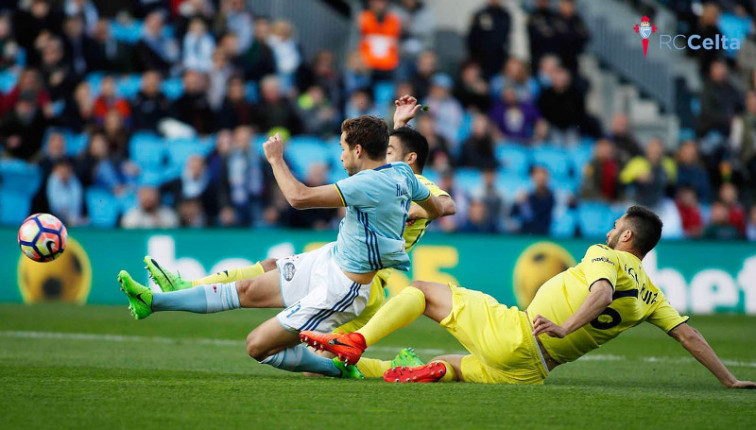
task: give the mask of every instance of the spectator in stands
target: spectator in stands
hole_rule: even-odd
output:
[[[295,109],[288,100],[282,93],[279,79],[275,75],[264,77],[260,83],[260,101],[256,107],[256,111],[254,124],[258,126],[258,130],[266,132],[272,128],[277,127],[283,127],[292,134],[297,134],[301,132],[301,121],[297,114]]]
[[[172,193],[179,204],[186,200],[198,200],[201,204],[202,209],[207,218],[210,223],[214,222],[222,208],[228,206],[227,199],[227,195],[223,187],[219,183],[211,181],[210,174],[207,169],[204,158],[200,155],[192,155],[188,159],[180,177],[164,186],[165,189]]]
[[[53,102],[64,100],[73,90],[77,84],[78,78],[71,66],[65,59],[63,45],[61,39],[53,36],[48,39],[41,49],[41,56],[42,60],[40,68],[43,76],[43,80]]]
[[[76,160],[76,173],[83,186],[88,187],[92,186],[105,189],[116,195],[119,195],[126,191],[126,183],[121,171],[121,162],[111,157],[108,148],[108,142],[105,136],[101,133],[93,133],[90,138],[85,152]],[[130,163],[132,162],[126,161],[122,163]]]
[[[221,0],[221,7],[216,19],[216,33],[221,34],[229,32],[235,34],[238,39],[238,52],[244,52],[248,49],[252,42],[254,31],[254,20],[252,14],[246,9],[247,7],[243,0]]]
[[[533,185],[533,190],[527,193],[523,193],[518,196],[517,201],[513,209],[513,215],[518,217],[521,221],[521,232],[526,234],[545,235],[549,233],[555,201],[554,194],[549,185],[549,174],[545,167],[539,166],[533,166],[530,174]]]
[[[69,17],[76,17],[80,19],[83,25],[83,28],[87,34],[92,34],[99,20],[99,14],[97,8],[91,0],[66,0],[65,2],[64,9],[65,15]]]
[[[253,40],[247,50],[243,52],[240,58],[240,63],[244,71],[244,77],[248,80],[258,81],[265,76],[276,73],[276,61],[272,50],[268,44],[268,39],[270,36],[270,22],[268,18],[263,16],[255,18],[254,35]]]
[[[89,84],[85,81],[79,83],[74,91],[73,96],[66,101],[64,109],[59,119],[59,124],[75,132],[79,133],[87,131],[97,126],[94,111],[94,101]]]
[[[236,72],[235,68],[228,62],[228,57],[222,49],[216,49],[212,56],[212,66],[208,75],[209,86],[208,93],[208,99],[211,109],[217,111],[221,106],[226,96],[228,81]]]
[[[0,134],[5,156],[30,161],[37,155],[42,146],[42,139],[48,122],[36,102],[37,95],[30,92],[23,92],[19,97],[12,112],[0,118]]]
[[[205,161],[210,177],[210,181],[220,185],[227,189],[227,162],[231,149],[233,134],[229,129],[222,129],[216,134],[215,141],[215,146],[211,153],[207,156]]]
[[[540,115],[532,101],[518,99],[517,93],[515,87],[504,87],[501,98],[496,100],[489,114],[492,120],[504,137],[508,139],[525,143],[530,141],[533,137],[536,124],[540,120]]]
[[[574,0],[560,0],[557,14],[555,15],[553,20],[555,32],[555,36],[557,55],[560,57],[562,66],[576,76],[578,67],[578,57],[584,50],[586,44],[590,38],[590,32],[580,16],[575,9],[575,4]]]
[[[335,63],[334,53],[328,50],[324,50],[317,53],[310,65],[303,64],[297,72],[296,80],[299,93],[302,93],[313,86],[319,86],[325,91],[325,95],[331,104],[340,104],[342,97],[342,91],[341,87],[342,79]]]
[[[63,17],[61,12],[52,6],[50,1],[46,0],[32,0],[29,9],[19,8],[14,15],[15,21],[13,27],[18,30],[23,29],[23,31],[17,31],[15,36],[19,45],[26,50],[27,55],[31,56],[29,65],[38,65],[38,59],[34,59],[35,44],[39,35],[46,31],[55,34],[61,34],[61,25],[63,21]]]
[[[369,69],[364,62],[359,51],[354,51],[347,56],[346,65],[343,76],[344,101],[350,97],[354,92],[363,88],[367,88],[372,86],[372,75]]]
[[[399,64],[399,40],[401,33],[401,20],[396,14],[388,10],[389,0],[369,0],[367,9],[362,12],[358,19],[358,26],[361,37],[359,48],[363,61],[367,67],[373,71],[373,79],[378,80],[393,80],[393,73]]]
[[[470,202],[466,221],[459,229],[460,232],[471,233],[495,233],[497,230],[497,226],[492,222],[491,217],[484,202],[479,199],[472,199]]]
[[[538,93],[546,89],[551,87],[552,77],[555,72],[560,68],[560,59],[555,55],[551,54],[547,54],[542,57],[538,63],[531,63],[538,65],[538,71],[535,79],[538,86]]]
[[[705,82],[700,98],[701,104],[701,114],[699,120],[699,131],[702,136],[713,131],[722,136],[728,135],[733,118],[742,110],[742,95],[738,89],[729,82],[728,67],[724,59],[711,62],[708,78]]]
[[[215,50],[215,43],[212,37],[208,31],[207,25],[203,19],[199,17],[195,17],[190,20],[188,30],[183,39],[182,48],[183,51],[182,60],[183,67],[187,70],[193,70],[204,73],[210,72],[213,62],[213,53]]]
[[[750,241],[756,241],[756,205],[752,206],[749,212],[749,218],[748,223],[746,229],[746,238]]]
[[[170,115],[171,103],[162,91],[161,86],[162,80],[159,72],[155,71],[148,71],[142,74],[141,88],[133,100],[133,126],[134,130],[140,130],[157,132],[159,122]]]
[[[720,8],[715,2],[706,2],[703,6],[697,26],[693,33],[700,35],[702,40],[708,38],[714,39],[722,33],[718,25],[720,14]],[[700,49],[692,52],[698,57],[701,75],[709,73],[711,64],[722,54],[717,50]]]
[[[228,81],[227,86],[226,97],[221,107],[217,116],[219,129],[232,129],[240,125],[251,124],[254,120],[254,108],[252,104],[247,101],[244,80],[239,76],[233,76]]]
[[[68,226],[75,226],[83,223],[82,211],[83,197],[83,188],[73,171],[73,166],[69,159],[65,158],[58,161],[54,166],[52,172],[47,181],[47,196],[50,212],[59,218]]]
[[[235,213],[234,220],[240,225],[249,225],[254,221],[258,221],[262,213],[266,187],[266,183],[263,163],[265,163],[259,152],[251,148],[253,138],[252,129],[248,126],[240,126],[235,129],[231,146],[231,150],[227,158],[227,181],[229,188],[229,202]]]
[[[324,209],[324,208],[305,211],[298,210],[289,206],[287,215],[286,226],[293,228],[323,230],[331,228],[337,215],[337,210],[332,208]],[[314,187],[328,184],[328,165],[324,163],[314,163],[309,166],[304,182],[307,186]]]
[[[488,5],[476,12],[472,20],[467,38],[467,47],[471,58],[481,64],[485,78],[490,78],[501,69],[505,59],[509,56],[509,37],[511,26],[511,17],[509,13],[501,4],[501,0],[488,0]]]
[[[119,112],[115,110],[112,110],[107,113],[101,130],[107,139],[109,151],[112,156],[119,160],[125,160],[128,156],[128,144],[130,137],[130,131],[125,127],[123,119]]]
[[[443,190],[447,191],[454,201],[456,206],[457,212],[453,215],[443,217],[437,220],[440,225],[442,231],[449,232],[453,232],[466,223],[468,214],[468,208],[470,205],[470,200],[467,191],[458,186],[455,182],[454,170],[450,168],[446,168],[440,171],[440,179],[438,186]]]
[[[746,110],[733,121],[730,133],[730,140],[732,151],[739,162],[742,168],[748,175],[752,182],[756,181],[756,90],[749,90],[746,96]]]
[[[537,81],[529,76],[526,64],[521,60],[512,57],[508,59],[503,69],[501,74],[495,76],[491,81],[490,91],[492,98],[496,99],[501,97],[503,88],[510,87],[515,90],[518,100],[525,102],[530,102],[536,100],[539,93],[539,87]]]
[[[0,116],[4,116],[12,110],[22,93],[33,96],[37,106],[41,108],[48,118],[51,116],[51,102],[49,94],[41,82],[40,75],[36,69],[28,68],[21,71],[16,86],[8,93],[3,96],[0,100],[2,100],[0,112]]]
[[[149,186],[143,186],[138,191],[138,205],[125,213],[121,221],[122,228],[174,228],[179,226],[179,220],[175,210],[160,204],[160,194],[157,188]]]
[[[435,119],[432,114],[426,114],[417,116],[417,130],[427,139],[429,147],[429,152],[427,164],[437,171],[440,172],[450,169],[452,157],[451,155],[448,141],[436,131]]]
[[[131,0],[134,5],[134,15],[138,18],[147,18],[151,13],[158,12],[168,17],[171,10],[170,0]]]
[[[197,133],[201,135],[206,135],[214,131],[215,119],[207,97],[207,80],[205,76],[195,71],[190,70],[184,73],[183,80],[184,92],[182,96],[175,100],[172,107],[172,111],[176,119],[194,128]]]
[[[112,110],[117,111],[120,115],[125,124],[129,125],[131,121],[131,108],[127,100],[116,95],[116,82],[114,77],[107,76],[102,79],[100,89],[100,94],[96,99],[94,103],[94,118],[99,125],[103,124],[106,116]]]
[[[185,199],[180,201],[177,208],[177,212],[179,217],[179,222],[182,227],[198,228],[207,226],[208,224],[207,218],[202,203],[199,199],[193,198],[195,199]]]
[[[101,19],[96,25],[92,36],[99,52],[101,61],[100,68],[106,72],[121,73],[125,74],[130,73],[135,69],[134,60],[134,49],[131,45],[117,40],[111,35],[110,24],[107,20]]]
[[[464,167],[471,167],[481,169],[494,169],[497,165],[493,148],[494,146],[494,139],[492,133],[492,126],[487,116],[482,114],[478,114],[473,117],[472,130],[471,136],[462,143],[462,151],[458,165]]]
[[[463,121],[464,112],[458,101],[451,96],[451,91],[453,84],[452,78],[445,74],[435,74],[431,82],[431,86],[429,96],[425,100],[425,104],[429,106],[430,112],[435,116],[437,132],[445,138],[453,147],[457,146],[458,133]]]
[[[710,211],[710,223],[705,229],[703,235],[706,239],[727,240],[732,240],[741,238],[742,236],[737,227],[730,222],[727,206],[723,203],[719,201],[715,201],[712,205]]]
[[[557,143],[568,145],[577,143],[579,136],[578,127],[586,115],[583,95],[572,85],[570,72],[563,68],[558,68],[552,76],[552,86],[540,93],[537,103],[538,109],[551,126],[552,140]]]
[[[346,118],[353,118],[364,115],[368,115],[381,116],[377,108],[374,103],[370,89],[361,89],[353,92],[346,105],[344,114]]]
[[[664,145],[660,138],[652,138],[647,145],[645,156],[636,156],[630,160],[620,173],[620,182],[624,185],[626,194],[631,200],[648,207],[654,207],[660,204],[665,195],[668,188],[676,182],[676,166],[672,159],[664,155]]]
[[[593,157],[585,167],[583,174],[583,180],[580,193],[580,198],[588,200],[602,200],[612,202],[618,199],[620,192],[618,180],[620,169],[621,167],[616,155],[616,148],[613,142],[607,139],[601,139],[596,142],[593,151]]]
[[[693,189],[696,195],[697,200],[706,203],[711,202],[712,195],[710,178],[708,173],[700,159],[698,151],[698,147],[695,141],[689,140],[682,143],[677,154],[677,187],[689,187]]]
[[[163,31],[164,27],[163,16],[163,12],[155,11],[148,14],[144,20],[143,29],[143,33],[135,49],[135,54],[137,66],[136,69],[141,72],[149,70],[159,70],[161,74],[166,75],[170,72],[174,64],[178,61],[180,53],[176,41],[165,35]]]
[[[685,186],[678,188],[675,199],[675,203],[679,212],[682,224],[683,231],[686,238],[699,238],[703,233],[703,220],[701,212],[701,208],[698,202],[695,190],[691,187]]]
[[[744,233],[746,224],[746,214],[744,209],[738,199],[738,190],[734,184],[730,182],[725,182],[720,187],[718,195],[720,202],[726,206],[729,218],[729,222],[737,228],[740,233]]]
[[[103,69],[103,59],[99,50],[96,42],[86,34],[83,22],[79,16],[71,16],[65,19],[64,28],[64,36],[66,56],[71,64],[75,73],[81,76],[91,71]]]
[[[12,67],[16,66],[19,49],[18,45],[13,35],[13,32],[10,14],[5,13],[0,15],[0,71],[4,71]]]
[[[65,137],[62,133],[56,130],[51,130],[48,135],[47,142],[44,148],[43,154],[37,163],[39,165],[41,173],[41,185],[39,189],[32,199],[32,213],[37,212],[50,212],[49,204],[47,200],[47,183],[55,165],[60,162],[68,159]]]
[[[632,158],[644,154],[637,140],[630,129],[627,116],[623,113],[616,113],[612,118],[611,125],[611,129],[608,137],[616,144],[619,161],[623,164]]]
[[[488,82],[483,78],[481,69],[478,63],[474,61],[467,61],[461,66],[459,78],[456,83],[453,93],[455,98],[459,100],[465,110],[474,110],[480,112],[487,112],[491,106],[491,100],[489,96]]]
[[[410,79],[410,81],[415,91],[415,95],[418,100],[423,100],[428,96],[430,89],[432,79],[438,71],[437,57],[435,53],[431,51],[426,51],[420,54],[415,64],[415,70]]]
[[[318,85],[314,85],[298,98],[298,108],[300,112],[299,116],[302,118],[304,133],[326,137],[335,133],[339,128],[339,122],[340,118],[331,103],[326,97],[324,89]]]
[[[555,15],[550,6],[550,0],[535,0],[534,9],[528,16],[527,27],[529,39],[530,53],[531,63],[535,65],[540,64],[542,58],[546,55],[553,52],[557,43],[554,22]]]
[[[494,226],[494,231],[498,231],[502,230],[502,222],[504,218],[505,207],[504,200],[496,185],[496,170],[492,168],[485,168],[482,173],[483,185],[479,197],[485,206],[488,219],[487,224]]]
[[[178,5],[177,15],[175,22],[175,36],[181,38],[187,33],[192,19],[197,18],[203,19],[205,23],[212,22],[216,16],[216,12],[213,0],[187,0]]]
[[[423,51],[434,49],[434,40],[436,27],[435,18],[432,11],[426,6],[422,0],[401,0],[393,10],[399,17],[401,24],[400,49],[402,58],[414,59]]]
[[[294,30],[291,23],[285,20],[278,20],[273,23],[271,33],[268,39],[268,44],[273,52],[276,64],[276,72],[279,78],[285,93],[288,93],[294,83],[295,74],[302,63],[302,56],[297,42],[294,36]]]

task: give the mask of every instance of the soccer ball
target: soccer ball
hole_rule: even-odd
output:
[[[23,254],[32,260],[39,262],[47,262],[52,261],[59,257],[64,251],[67,243],[67,232],[66,228],[58,218],[50,214],[40,213],[29,216],[25,219],[18,231],[18,242]]]

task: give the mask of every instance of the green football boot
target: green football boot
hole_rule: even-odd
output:
[[[144,256],[144,262],[150,276],[163,292],[170,292],[190,288],[192,287],[191,281],[183,281],[179,275],[173,273],[166,269],[161,267],[156,260],[149,256]]]
[[[129,302],[129,309],[133,317],[137,320],[147,318],[152,312],[151,306],[153,294],[150,288],[141,285],[132,279],[128,272],[122,270],[119,274],[117,279],[121,286],[121,290],[125,293]]]
[[[341,372],[341,378],[346,379],[365,379],[365,378],[355,365],[346,365],[342,362],[336,357],[332,359],[335,365]]]
[[[391,362],[391,368],[400,367],[412,367],[421,366],[425,364],[416,354],[413,348],[405,348],[401,350]]]

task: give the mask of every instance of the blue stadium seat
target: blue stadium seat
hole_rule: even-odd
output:
[[[529,177],[524,175],[513,175],[504,170],[499,170],[496,181],[497,188],[504,198],[510,201],[514,201],[520,193],[529,191],[532,187]]]
[[[329,149],[325,143],[319,138],[312,136],[293,136],[290,140],[286,148],[286,153],[287,157],[293,165],[295,172],[303,179],[306,175],[310,164],[315,163],[322,163],[329,164],[332,155],[329,153]]]
[[[610,229],[615,219],[611,208],[606,203],[593,201],[583,201],[578,208],[578,224],[583,236],[593,238],[605,236]]]
[[[9,92],[16,86],[18,78],[18,74],[9,70],[0,73],[0,92],[5,93]]]
[[[393,82],[387,81],[380,81],[375,84],[373,88],[373,95],[375,106],[381,107],[386,105],[392,102],[395,98],[395,86]]]
[[[42,181],[41,170],[37,165],[14,159],[0,160],[0,188],[2,189],[24,194],[30,197],[36,193]]]
[[[19,225],[30,213],[31,202],[32,196],[25,191],[19,191],[4,187],[0,189],[0,224],[11,225]]]
[[[552,218],[552,222],[550,228],[550,235],[555,237],[564,238],[574,237],[575,232],[576,222],[574,213],[570,210],[564,210],[562,211],[555,211]]]
[[[124,192],[124,193],[115,197],[118,203],[120,212],[124,213],[133,208],[137,206],[138,202],[137,194],[134,192]]]
[[[534,163],[545,167],[551,174],[554,180],[558,181],[568,177],[570,175],[572,164],[567,152],[561,149],[549,146],[541,146],[543,147],[534,148],[531,153]]]
[[[86,75],[85,81],[89,84],[91,95],[92,97],[96,97],[99,95],[100,87],[104,74],[101,72],[92,72]]]
[[[463,116],[463,119],[459,129],[457,138],[460,143],[465,141],[472,133],[472,129],[473,117],[469,113],[465,112]],[[458,153],[454,155],[459,155]]]
[[[131,44],[137,43],[142,33],[142,21],[133,21],[125,25],[114,19],[111,23],[111,34],[113,38],[119,41]]]
[[[134,98],[139,91],[141,86],[141,76],[137,74],[132,75],[124,76],[116,82],[116,90],[118,95],[129,100]]]
[[[593,146],[589,144],[588,145],[582,144],[576,147],[569,150],[569,156],[571,160],[573,167],[573,171],[576,177],[581,178],[583,177],[585,167],[590,161],[593,155]]]
[[[478,188],[482,186],[482,175],[481,171],[477,169],[465,168],[460,168],[456,170],[455,175],[454,181],[457,186],[466,191],[469,192]]]
[[[199,139],[177,139],[166,142],[166,146],[168,157],[169,165],[174,168],[182,169],[188,159],[193,155],[197,155],[206,156],[212,148],[212,146],[200,142]]]
[[[256,83],[254,81],[250,81],[245,84],[245,93],[246,97],[245,98],[248,102],[253,103],[257,103],[259,98],[258,88]]]
[[[496,158],[500,165],[502,171],[514,175],[527,175],[531,163],[528,151],[520,145],[508,143],[504,143],[496,146],[495,151]]]
[[[162,82],[162,90],[163,92],[169,100],[174,100],[180,97],[183,93],[183,84],[180,78],[173,78],[171,79],[167,79]]]
[[[136,133],[129,142],[130,154],[130,158],[142,168],[142,170],[158,168],[162,166],[166,155],[166,146],[160,137],[149,133]]]
[[[121,207],[118,203],[117,199],[107,190],[95,187],[86,190],[86,203],[91,225],[92,227],[108,228],[116,226]]]

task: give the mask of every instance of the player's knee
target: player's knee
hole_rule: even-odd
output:
[[[268,258],[261,261],[260,260],[260,264],[265,272],[273,271],[276,267],[276,259],[272,258]]]
[[[244,279],[246,280],[241,280],[236,283],[238,295],[239,295],[240,299],[245,297],[245,296],[253,291],[256,279]]]
[[[430,288],[432,288],[433,283],[424,281],[414,281],[409,285],[416,288],[423,292],[426,296]]]
[[[264,359],[268,356],[268,349],[259,335],[253,331],[247,336],[246,343],[246,347],[248,355],[258,361],[262,361]]]
[[[418,289],[422,292],[425,297],[426,303],[433,301],[434,293],[439,291],[440,288],[448,287],[442,284],[432,282],[420,281],[413,281],[410,285]]]

